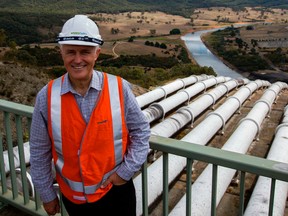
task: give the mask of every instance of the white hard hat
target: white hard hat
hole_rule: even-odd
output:
[[[58,43],[61,44],[77,45],[94,46],[102,45],[104,43],[99,33],[99,30],[95,22],[90,19],[85,15],[75,15],[74,17],[70,19],[64,24],[61,32],[57,38]]]

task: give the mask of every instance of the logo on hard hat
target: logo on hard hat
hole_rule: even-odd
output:
[[[69,34],[74,35],[87,35],[87,33],[83,32],[72,32]]]

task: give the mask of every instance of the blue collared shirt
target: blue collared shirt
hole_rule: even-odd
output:
[[[50,138],[48,134],[47,119],[48,119],[47,108],[47,84],[39,92],[36,98],[31,127],[30,136],[30,159],[32,179],[35,187],[40,194],[41,200],[44,202],[48,202],[56,198],[56,193],[53,187],[53,183],[54,179],[51,168],[52,155]],[[128,82],[124,80],[123,81],[124,102],[126,123],[129,133],[131,143],[129,144],[127,152],[122,163],[116,171],[119,176],[125,180],[128,180],[132,178],[136,171],[138,171],[143,163],[146,159],[149,148],[150,127],[144,115],[139,107],[137,102]],[[63,84],[61,88],[61,95],[71,91],[74,96],[80,109],[84,119],[88,123],[92,112],[102,87],[103,79],[103,74],[97,71],[93,71],[92,80],[86,94],[82,96],[75,91],[72,86],[66,72]]]

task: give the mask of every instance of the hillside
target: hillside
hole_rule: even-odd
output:
[[[201,39],[205,41],[206,46],[223,61],[232,68],[251,80],[260,79],[268,80],[270,82],[275,82],[279,80],[284,82],[288,82],[288,43],[287,39],[288,28],[288,24],[286,23],[263,24],[259,23],[252,26],[243,27],[238,29],[228,28],[221,31],[212,32],[205,35]]]
[[[38,91],[45,85],[46,85],[51,78],[49,74],[45,73],[37,68],[25,67],[15,64],[4,64],[0,62],[0,99],[11,101],[27,105],[33,106],[35,102],[35,98]],[[148,90],[139,86],[132,84],[132,90],[135,96],[138,96],[148,91]]]
[[[288,4],[286,0],[269,0],[265,1],[261,0],[236,0],[232,1],[222,0],[207,0],[203,1],[187,0],[159,0],[157,1],[149,0],[97,0],[99,1],[91,0],[33,0],[0,0],[0,11],[36,12],[55,13],[63,14],[64,13],[98,13],[100,12],[115,13],[131,11],[160,11],[175,14],[180,14],[186,16],[190,16],[191,12],[196,8],[221,7],[229,7],[240,10],[247,6],[251,7],[255,7],[284,8],[288,8]]]
[[[136,56],[141,55],[152,56],[153,58],[160,57],[178,56],[180,49],[176,49],[180,46],[185,47],[184,42],[180,40],[180,36],[191,32],[212,28],[223,25],[230,25],[235,22],[251,22],[251,20],[263,19],[267,22],[284,23],[288,19],[287,14],[287,10],[277,9],[268,9],[262,17],[262,11],[258,8],[246,8],[245,11],[237,12],[227,8],[199,8],[191,15],[191,19],[176,15],[166,14],[162,12],[129,12],[117,14],[112,14],[102,13],[90,16],[97,21],[102,35],[105,42],[101,53],[117,57],[129,55]],[[41,70],[28,65],[26,60],[26,67],[21,67],[19,63],[15,65],[10,64],[2,65],[0,69],[0,98],[31,105],[35,97],[37,91],[50,79],[47,74],[40,72]],[[140,72],[147,75],[151,74],[150,79],[156,80],[155,76],[163,81],[161,82],[169,81],[167,74],[169,74],[169,69],[161,68],[151,69],[151,66],[144,66],[139,63],[140,67],[130,66],[122,69],[124,75],[129,75],[130,72],[134,74]],[[44,14],[35,26],[44,36],[51,35],[51,40],[54,41],[61,28],[61,24],[65,19],[59,15],[59,17],[54,16],[49,20],[55,23],[49,29],[41,25],[48,21],[50,16]],[[15,27],[20,26],[28,30],[26,35],[18,28],[21,38],[25,35],[33,37],[31,24],[33,20],[37,20],[37,16],[33,17],[32,15],[18,18],[19,23]],[[161,49],[156,47],[144,45],[146,41],[162,43],[167,44],[167,49]],[[2,18],[11,21],[7,26],[11,29],[17,18],[12,16],[8,17],[3,16]],[[169,31],[174,28],[181,30],[181,35],[168,35]],[[48,47],[54,49],[56,43],[41,44],[42,47]],[[118,34],[112,34],[110,29],[118,29]],[[133,42],[126,42],[129,37],[135,37]],[[49,62],[45,54],[45,59],[39,60],[46,63]],[[152,29],[156,29],[156,35],[151,35]],[[5,51],[0,51],[0,61]],[[247,32],[257,34],[256,30]],[[2,23],[0,15],[0,28]],[[131,83],[137,84],[133,79]],[[118,62],[114,58],[113,63]],[[24,49],[23,53],[28,56]],[[152,63],[152,61],[143,61],[145,62]],[[179,72],[179,68],[177,68],[177,75]],[[41,26],[37,27],[40,21]],[[250,41],[251,37],[245,40]],[[24,84],[29,80],[29,84]],[[145,84],[149,83],[145,80]],[[57,23],[57,18],[60,18]],[[110,72],[111,70],[105,71]]]
[[[143,45],[146,39],[139,37],[132,43],[125,42],[121,41],[132,35],[144,34],[149,36],[150,29],[157,29],[157,34],[165,34],[175,26],[181,30],[182,34],[186,34],[189,30],[191,32],[209,28],[213,28],[220,25],[229,25],[228,21],[234,22],[241,21],[248,22],[259,18],[260,10],[254,9],[237,13],[233,10],[214,8],[199,9],[193,14],[193,24],[187,25],[192,19],[181,17],[174,17],[160,13],[150,14],[132,13],[132,19],[127,20],[127,14],[103,14],[107,19],[99,22],[100,28],[105,35],[102,37],[106,39],[103,49],[103,53],[113,54],[113,50],[118,54],[125,54],[134,51],[142,54],[148,52],[158,55],[167,55],[159,49],[154,47],[148,47]],[[29,67],[24,67],[18,64],[0,64],[0,98],[9,100],[25,104],[33,104],[36,92],[50,79],[46,73],[40,73],[40,69]],[[278,12],[271,9],[266,9],[273,12],[267,14],[267,21],[281,21],[283,16],[282,13],[287,13],[280,10]],[[55,20],[62,21],[66,19],[58,20],[59,17],[52,16],[45,14],[40,15],[39,12],[38,16],[32,17],[41,24],[50,19],[53,23]],[[179,35],[177,36],[155,37],[151,37],[147,40],[160,41],[165,40],[165,43],[169,38],[169,43],[179,43]],[[9,216],[16,216],[24,215],[15,210],[8,207],[0,213]],[[137,95],[142,94],[148,90],[133,85],[133,92]],[[59,28],[56,23],[49,30],[42,28],[39,29],[47,34],[53,31],[58,32]],[[249,104],[245,105],[244,110],[250,109],[260,95],[257,91],[257,98],[253,97]],[[31,33],[34,33],[30,26],[23,23],[24,17],[21,16],[22,23],[18,26],[25,26]],[[120,34],[110,34],[111,27],[120,29]],[[142,15],[147,18],[149,22],[138,23],[139,17]],[[223,139],[223,136],[215,138],[215,143],[220,144],[219,139]],[[130,32],[132,26],[137,29],[137,34]],[[28,5],[34,2],[31,6],[36,5],[36,0],[32,1],[30,0]],[[236,206],[229,204],[229,212]],[[286,94],[282,94],[281,100],[287,99]],[[279,113],[283,109],[278,107],[274,110]],[[268,131],[271,132],[271,127],[272,123],[267,121],[269,125]],[[18,4],[25,2],[26,0],[21,1],[12,1]],[[11,24],[16,18],[11,15]],[[38,0],[37,5],[45,1]],[[245,112],[240,115],[235,115],[237,118],[243,115]],[[166,24],[165,19],[172,22]],[[282,106],[284,102],[279,103],[278,100],[277,106],[280,104]],[[123,1],[124,6],[129,1]],[[233,193],[228,199],[235,195],[234,190]],[[117,47],[113,44],[117,40]],[[66,1],[54,1],[54,3],[59,2],[64,2]],[[48,44],[53,47],[57,44]],[[110,1],[109,5],[113,3],[115,1]],[[249,33],[256,33],[256,31],[251,31]],[[201,4],[208,1],[201,1]],[[2,6],[0,4],[0,10],[2,10]],[[153,21],[150,16],[154,16]],[[0,0],[1,4],[5,1]],[[13,2],[8,0],[6,3]],[[156,23],[156,17],[159,18]],[[249,37],[247,41],[252,40]],[[140,1],[148,3],[148,1]],[[237,19],[241,16],[241,20]],[[117,20],[116,24],[113,20]],[[229,129],[233,127],[228,126]],[[68,1],[73,3],[74,1]],[[238,1],[232,1],[235,3]]]

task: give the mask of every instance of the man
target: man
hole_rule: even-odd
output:
[[[97,25],[85,15],[76,15],[65,23],[58,38],[61,53],[67,73],[61,77],[50,82],[38,93],[32,119],[30,142],[31,164],[31,173],[34,185],[39,193],[45,209],[49,216],[60,212],[59,200],[53,187],[54,179],[52,173],[51,163],[52,159],[56,172],[56,179],[61,191],[65,207],[70,216],[77,215],[136,215],[136,203],[135,190],[132,179],[135,172],[139,170],[141,166],[146,159],[149,147],[148,141],[150,134],[149,124],[138,105],[127,81],[115,76],[94,70],[94,65],[100,53],[100,47],[103,43]]]

